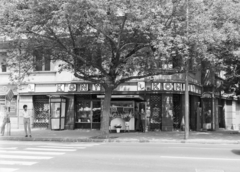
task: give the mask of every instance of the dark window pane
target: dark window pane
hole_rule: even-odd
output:
[[[35,65],[35,70],[38,71],[42,71],[43,69],[43,60],[42,56],[39,51],[35,51],[34,53],[36,66]]]
[[[44,61],[45,65],[45,71],[50,71],[50,57],[47,55],[46,55],[44,60],[46,61]]]
[[[7,68],[5,64],[2,64],[2,68],[1,66],[2,70],[2,72],[6,72]]]

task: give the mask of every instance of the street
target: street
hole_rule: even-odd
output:
[[[79,171],[84,172],[109,172],[107,171],[116,172],[120,171],[131,172],[135,171],[142,172],[146,171],[171,172],[239,172],[240,166],[240,150],[239,145],[195,144],[145,143],[69,143],[47,142],[0,141],[0,172],[54,172],[52,171],[64,172],[68,171],[75,172]]]

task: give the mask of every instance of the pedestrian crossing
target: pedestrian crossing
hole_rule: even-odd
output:
[[[87,148],[91,148],[93,146],[97,146],[101,144],[92,143],[76,144],[63,144],[57,143],[55,144],[51,144],[29,145],[15,146],[7,145],[1,146],[0,151],[0,172],[16,172],[24,168],[25,167],[34,165],[38,163],[43,162],[47,160],[53,159],[54,157],[61,156],[70,152],[72,152],[85,149]]]

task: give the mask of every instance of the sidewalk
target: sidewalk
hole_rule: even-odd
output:
[[[191,143],[214,144],[240,144],[240,132],[236,131],[222,129],[218,131],[214,131],[200,132],[190,131],[189,140],[184,140],[184,132],[180,131],[164,132],[160,131],[144,133],[138,132],[114,133],[110,133],[108,140],[101,134],[99,130],[65,130],[57,131],[59,130],[39,129],[32,129],[32,138],[26,137],[25,136],[24,130],[19,129],[11,130],[11,136],[0,136],[0,140],[4,140],[27,141],[47,141],[70,142],[146,142],[177,143]]]

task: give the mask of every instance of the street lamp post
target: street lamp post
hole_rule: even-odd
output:
[[[187,50],[187,58],[185,68],[186,66],[185,73],[185,130],[184,139],[188,139],[189,137],[189,91],[188,87],[189,83],[188,84],[189,70],[189,55]],[[186,0],[187,5],[186,8],[186,18],[187,24],[186,22],[187,27],[186,30],[187,38],[188,40],[189,24],[189,2],[190,1]]]

